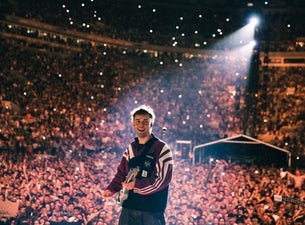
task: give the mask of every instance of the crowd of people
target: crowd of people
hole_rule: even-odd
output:
[[[260,2],[252,2],[254,6],[247,6],[246,2],[242,1],[231,2],[227,4],[222,2],[198,3],[194,2],[188,4],[182,1],[176,4],[172,3],[162,4],[156,2],[144,1],[136,1],[128,2],[120,0],[91,1],[85,2],[67,1],[63,3],[57,1],[41,2],[31,0],[26,2],[20,1],[1,3],[0,7],[5,14],[14,15],[48,24],[58,25],[67,29],[85,33],[95,33],[112,38],[126,40],[138,43],[146,42],[164,46],[174,46],[186,48],[195,48],[204,49],[213,47],[217,41],[236,31],[249,22],[249,17],[256,15],[260,18],[261,22],[258,33],[259,40],[265,43],[269,51],[304,51],[304,45],[295,45],[297,38],[304,37],[304,29],[303,4],[290,2],[268,2],[268,4]],[[218,47],[222,49],[227,48],[226,44]]]
[[[80,52],[42,52],[33,49],[24,41],[2,38],[1,67],[1,144],[1,148],[17,148],[23,151],[55,151],[60,146],[66,151],[82,148],[94,150],[104,149],[120,149],[132,137],[132,131],[125,127],[129,120],[128,112],[134,105],[151,102],[152,107],[158,108],[158,116],[164,118],[155,125],[157,134],[164,135],[162,128],[166,127],[166,136],[173,145],[177,139],[192,140],[193,146],[224,137],[243,133],[283,148],[289,149],[294,155],[301,154],[304,141],[298,134],[304,130],[304,120],[302,113],[304,109],[303,98],[303,88],[304,71],[303,67],[261,69],[258,77],[260,85],[250,104],[248,99],[249,73],[247,69],[247,62],[240,64],[241,58],[223,52],[203,58],[186,58],[178,54],[161,54],[156,57],[147,54],[124,50],[108,46],[89,47]]]
[[[116,224],[120,208],[115,198],[107,200],[101,199],[101,192],[115,172],[118,161],[124,148],[134,136],[130,126],[130,110],[139,104],[149,104],[154,108],[159,119],[154,126],[154,133],[168,142],[175,152],[175,170],[166,217],[168,224],[275,224],[279,225],[302,224],[305,214],[302,202],[304,198],[304,187],[298,182],[292,170],[288,172],[279,168],[220,161],[193,165],[187,160],[181,158],[181,149],[177,149],[176,139],[191,140],[194,145],[232,135],[244,133],[288,150],[295,156],[302,156],[305,142],[300,133],[304,132],[304,105],[303,100],[305,67],[260,68],[257,78],[258,88],[254,94],[248,92],[249,81],[248,62],[238,52],[233,55],[223,51],[201,57],[186,57],[182,54],[161,52],[152,54],[108,45],[96,46],[89,43],[77,46],[80,50],[60,48],[55,51],[51,44],[34,43],[26,39],[1,36],[0,49],[0,170],[1,202],[18,204],[17,216],[2,217],[2,224],[54,224],[66,222],[72,224]],[[26,7],[20,7],[15,14],[29,18],[36,18],[43,22],[61,23],[60,14],[45,14],[34,7],[31,15]],[[116,28],[104,28],[113,31],[112,36],[139,41],[130,34],[142,34],[132,29],[124,32],[120,24],[114,23]],[[25,35],[26,30],[15,27],[14,34]],[[160,41],[164,36],[156,34],[155,38],[150,37],[149,42]],[[1,23],[1,29],[7,32],[9,28]],[[46,17],[37,17],[38,12]]]
[[[300,178],[304,180],[304,171],[286,171],[281,168],[254,165],[238,164],[221,160],[214,160],[209,163],[193,165],[186,161],[176,156],[174,177],[170,189],[169,203],[166,212],[166,218],[167,224],[185,225],[227,224],[268,224],[272,225],[303,224],[305,214],[304,209],[304,185],[294,182]],[[17,152],[1,151],[1,177],[0,175],[1,191],[1,203],[8,201],[18,203],[19,207],[18,214],[14,217],[1,217],[1,224],[21,224],[25,225],[32,224],[100,224],[116,224],[121,207],[115,197],[106,200],[101,197],[103,191],[116,171],[116,167],[110,166],[117,164],[121,156],[113,152],[94,152],[80,151],[69,154],[55,156],[38,154],[29,154],[23,155]]]
[[[246,80],[237,80],[234,66],[228,67],[224,59],[187,59],[179,58],[180,65],[171,62],[173,55],[162,56],[162,66],[159,58],[131,53],[124,54],[115,48],[93,49],[87,54],[74,53],[67,59],[57,54],[46,54],[31,50],[16,40],[2,39],[4,44],[1,54],[2,65],[1,76],[1,90],[2,104],[9,100],[9,104],[1,108],[1,180],[2,200],[19,203],[18,217],[3,218],[3,224],[53,224],[65,222],[79,224],[113,224],[117,221],[120,208],[115,199],[104,201],[101,197],[101,192],[115,171],[114,166],[124,146],[134,135],[128,128],[129,118],[128,112],[131,107],[141,102],[149,102],[155,107],[159,119],[154,128],[155,133],[165,139],[175,148],[175,140],[182,137],[198,143],[227,134],[232,135],[242,132],[244,122],[240,116],[245,108],[242,96],[237,103],[232,90],[224,88],[241,84],[241,93],[245,93]],[[290,179],[282,178],[280,168],[269,168],[252,165],[237,165],[228,162],[222,166],[205,164],[192,165],[187,161],[179,159],[179,153],[175,162],[175,177],[172,186],[166,218],[169,224],[230,224],[234,222],[241,224],[255,224],[256,219],[265,224],[287,224],[289,220],[297,222],[303,214],[301,205],[296,205],[289,202],[275,202],[272,198],[276,195],[283,195],[294,199],[303,199],[303,190],[291,188]],[[247,128],[280,146],[296,144],[295,149],[301,149],[302,139],[298,134],[302,120],[301,116],[302,108],[302,68],[272,68],[264,73],[270,80],[266,81],[267,89],[263,88],[258,92],[261,97],[269,91],[267,98],[261,98],[256,113],[256,119],[260,118],[260,123],[247,124]],[[288,88],[293,88],[293,93],[286,94]],[[292,110],[294,114],[283,113]],[[168,128],[164,134],[162,127]],[[114,79],[108,80],[108,75]],[[235,108],[238,102],[240,108]]]

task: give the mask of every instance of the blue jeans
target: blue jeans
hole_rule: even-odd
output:
[[[127,209],[123,208],[119,219],[119,225],[165,225],[164,213],[154,212],[150,212],[135,210]]]

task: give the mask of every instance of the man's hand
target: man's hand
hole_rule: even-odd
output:
[[[109,191],[111,190],[105,190],[102,194],[102,198],[108,198],[114,195],[116,193]]]
[[[134,189],[135,185],[135,181],[137,180],[133,179],[132,181],[128,183],[124,182],[122,182],[122,186],[128,190],[130,190]]]

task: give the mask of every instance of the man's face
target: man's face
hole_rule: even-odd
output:
[[[135,132],[139,138],[144,138],[150,136],[151,132],[152,120],[149,115],[150,114],[145,114],[141,115],[135,115],[135,117],[133,121],[133,127],[135,131]]]

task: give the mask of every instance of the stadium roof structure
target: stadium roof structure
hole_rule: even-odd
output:
[[[235,136],[221,139],[203,144],[194,146],[193,151],[194,155],[193,159],[193,163],[197,163],[208,162],[211,158],[228,160],[245,163],[264,165],[273,165],[277,167],[284,167],[286,168],[291,166],[291,152],[287,150],[267,143],[243,134],[240,134]]]
[[[165,4],[169,5],[171,4],[177,6],[192,6],[219,7],[228,7],[232,8],[241,7],[254,8],[256,7],[267,6],[270,8],[280,8],[299,7],[303,7],[305,6],[305,2],[302,0],[288,0],[290,1],[285,0],[271,1],[249,0],[207,0],[203,1],[199,0],[134,0],[132,1],[142,3],[144,2],[152,4],[161,4],[165,5]]]

